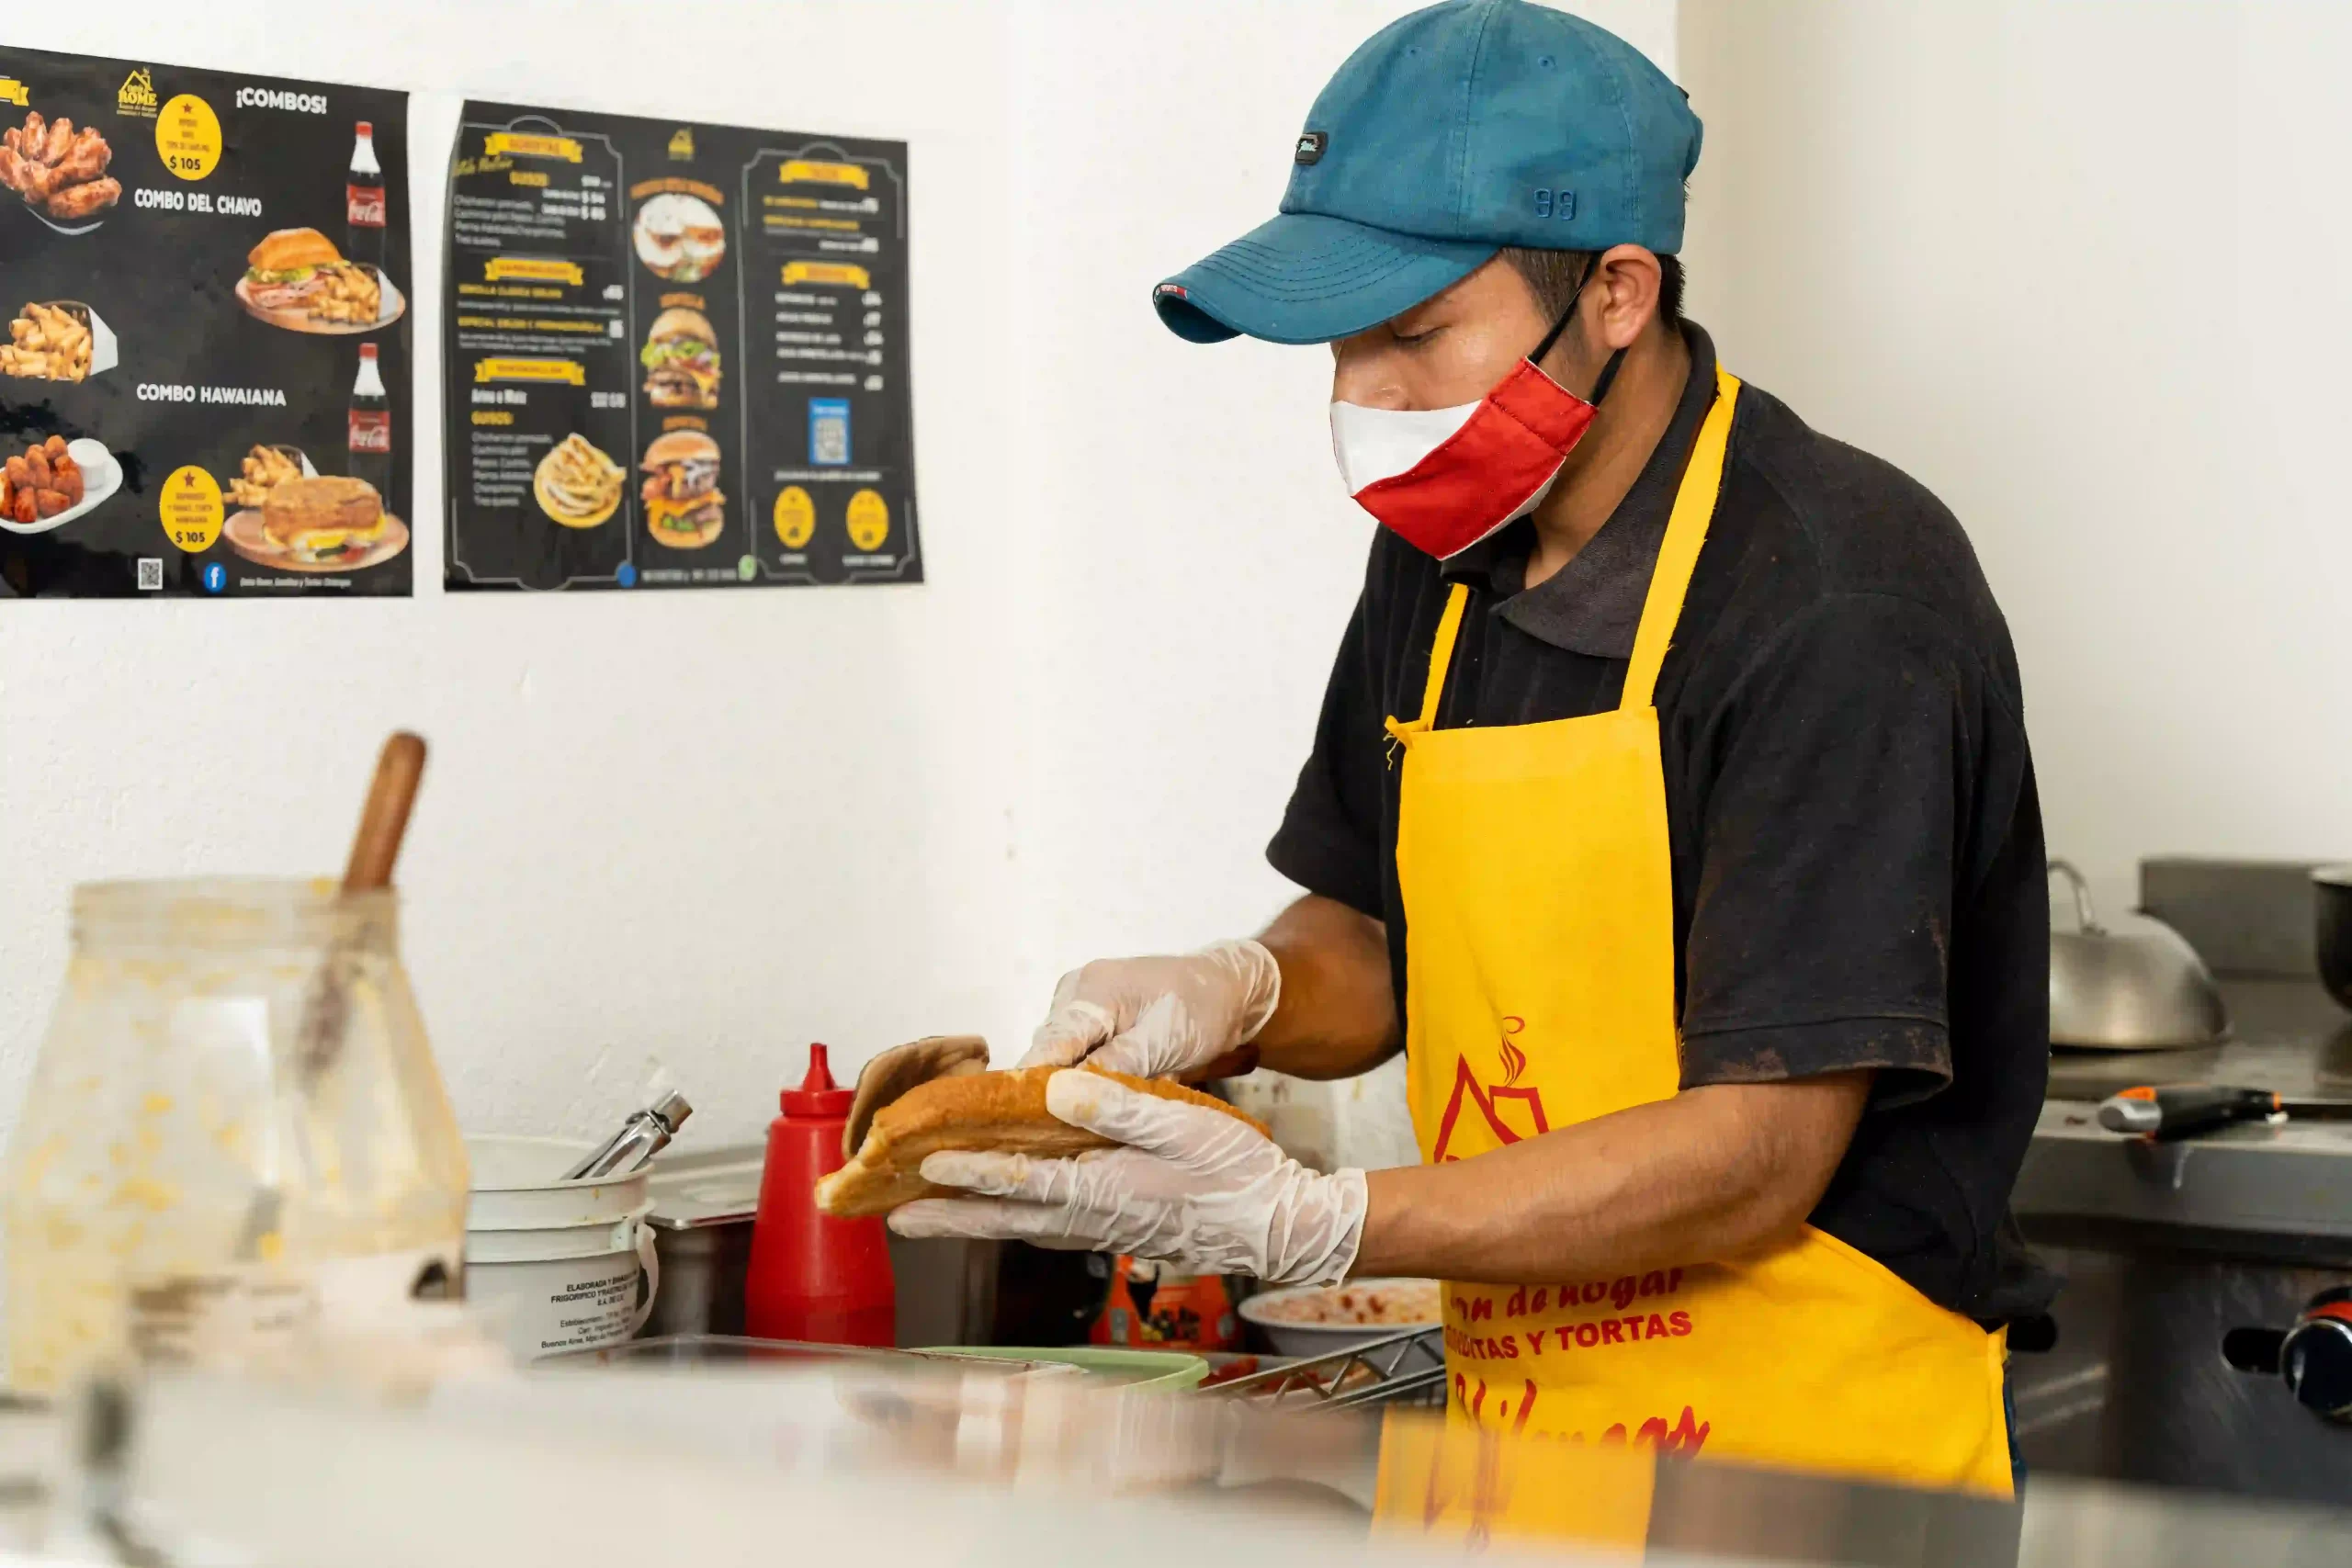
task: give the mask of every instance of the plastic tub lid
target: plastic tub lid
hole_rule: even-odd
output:
[[[1061,1347],[1057,1348],[939,1346],[925,1348],[934,1352],[962,1356],[1055,1363],[1074,1366],[1089,1373],[1119,1382],[1131,1388],[1171,1393],[1193,1389],[1205,1380],[1211,1368],[1202,1356],[1190,1352],[1098,1347]]]

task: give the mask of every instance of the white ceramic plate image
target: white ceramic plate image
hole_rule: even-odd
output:
[[[25,209],[40,222],[61,235],[74,236],[89,233],[102,225],[116,209],[110,205],[90,220],[74,223],[62,222],[50,217],[42,208],[30,202],[24,202]]]
[[[28,525],[0,518],[0,530],[21,536],[37,535],[53,530],[86,513],[107,500],[121,487],[121,468],[103,444],[91,438],[77,438],[67,443],[67,452],[84,474],[85,493],[82,502],[52,516]]]
[[[379,315],[374,322],[329,321],[312,319],[306,305],[299,304],[275,309],[259,308],[252,300],[249,282],[241,277],[232,288],[232,293],[248,313],[267,323],[289,331],[320,335],[347,335],[370,333],[397,321],[404,312],[407,301],[403,293],[383,270],[372,267],[379,285]]]

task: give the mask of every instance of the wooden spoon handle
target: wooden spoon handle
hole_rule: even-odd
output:
[[[347,863],[343,887],[351,893],[389,886],[413,804],[426,756],[425,741],[413,732],[394,732],[383,747]]]

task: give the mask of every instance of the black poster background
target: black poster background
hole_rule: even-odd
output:
[[[410,316],[362,334],[317,334],[283,330],[248,315],[232,293],[252,246],[271,230],[308,226],[345,245],[345,186],[357,121],[370,121],[387,192],[386,270],[413,309],[405,93],[0,46],[0,77],[22,85],[29,105],[0,101],[0,123],[21,127],[28,108],[99,129],[113,150],[107,173],[123,184],[121,197],[95,231],[67,236],[44,225],[14,192],[0,188],[0,333],[28,301],[78,300],[91,307],[119,339],[119,364],[78,384],[0,376],[0,436],[9,456],[52,434],[101,440],[122,466],[122,489],[96,509],[48,534],[0,536],[0,597],[409,595],[413,549],[355,572],[299,573],[252,564],[222,536],[198,554],[176,548],[163,528],[156,487],[181,465],[201,466],[226,492],[254,445],[297,446],[322,474],[347,472],[347,414],[362,343],[376,344],[391,413],[393,446],[385,509],[413,525]],[[158,105],[184,93],[203,97],[220,123],[223,152],[208,176],[187,182],[164,170],[133,73],[142,73]],[[286,407],[141,400],[141,387],[277,388]],[[208,212],[140,205],[140,191],[209,197]],[[314,102],[323,112],[237,101],[252,89]],[[140,561],[160,562],[161,588],[141,595]],[[258,213],[220,211],[231,198],[259,203]]]
[[[444,335],[447,586],[450,590],[568,590],[920,581],[909,355],[907,149],[905,143],[468,101],[452,156]],[[650,534],[640,492],[643,453],[666,429],[699,428],[718,445],[726,524],[713,542],[676,548]],[[721,372],[715,410],[662,410],[649,400],[639,355],[666,301],[700,310],[718,335]],[[575,432],[627,470],[619,508],[605,522],[578,528],[554,523],[532,493],[537,460]],[[633,228],[645,202],[663,194],[690,194],[721,218],[726,248],[707,276],[684,281],[659,276],[638,254]],[[575,365],[577,382],[549,373]]]

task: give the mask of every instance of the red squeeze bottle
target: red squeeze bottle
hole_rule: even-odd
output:
[[[808,1073],[800,1088],[781,1092],[781,1115],[771,1122],[745,1287],[745,1330],[754,1337],[888,1348],[895,1344],[895,1290],[884,1221],[878,1217],[842,1219],[822,1215],[816,1210],[813,1189],[820,1179],[842,1166],[842,1142],[854,1091],[835,1085],[829,1070],[827,1045],[811,1043]]]

